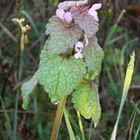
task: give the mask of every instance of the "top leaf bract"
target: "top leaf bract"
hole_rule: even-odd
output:
[[[91,36],[95,35],[98,30],[98,23],[94,18],[94,17],[89,14],[88,15],[89,7],[87,6],[74,6],[76,7],[72,7],[70,11],[75,22],[77,24],[82,28],[80,29],[83,29],[87,37],[91,37]]]
[[[47,35],[50,35],[49,38],[46,43],[46,47],[48,51],[49,54],[56,54],[65,53],[69,48],[73,48],[76,42],[80,39],[82,32],[82,31],[78,25],[71,23],[72,24],[68,24],[64,21],[55,16],[53,17],[49,20],[49,22],[46,27],[46,31]]]

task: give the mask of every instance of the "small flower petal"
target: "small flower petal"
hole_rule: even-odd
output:
[[[83,58],[83,54],[81,54],[79,58],[82,59]]]
[[[66,12],[64,15],[64,20],[69,23],[73,22],[72,21],[72,16],[70,12]]]
[[[82,42],[80,41],[78,41],[75,46],[75,47],[84,48],[84,46]]]
[[[101,3],[97,3],[93,5],[92,6],[90,9],[92,11],[93,11],[97,10],[101,8]]]
[[[83,54],[82,54],[78,52],[79,53],[77,53],[73,56],[77,59],[80,59],[78,58],[82,59],[83,58]]]
[[[78,54],[78,52],[81,53],[82,51],[82,49],[78,47],[75,47],[75,50]]]
[[[93,16],[96,21],[99,21],[98,16],[98,14],[96,10],[100,9],[101,8],[101,4],[100,3],[96,3],[98,4],[95,4],[89,9],[88,14],[92,16]]]
[[[81,53],[82,52],[82,48],[84,48],[84,46],[82,42],[80,41],[78,41],[75,46],[75,50],[78,54],[78,52]]]
[[[56,16],[63,20],[64,20],[64,16],[65,12],[63,9],[57,9],[56,12]]]

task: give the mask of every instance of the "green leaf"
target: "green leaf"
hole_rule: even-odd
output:
[[[88,46],[84,48],[83,53],[85,57],[85,59],[88,69],[88,71],[92,80],[94,80],[97,75],[99,74],[101,70],[101,66],[104,55],[104,53],[102,49],[98,44],[96,37],[93,37],[89,39],[89,43]]]
[[[25,109],[27,109],[27,107],[29,102],[30,96],[34,89],[38,83],[39,73],[39,71],[37,71],[31,79],[31,80],[28,81],[23,84],[21,88],[22,95],[23,101],[23,105],[21,106]]]
[[[75,93],[74,91],[72,100],[74,104],[75,109],[80,112],[80,114],[84,116],[87,119],[93,118],[92,119],[94,122],[95,127],[96,127],[99,121],[101,114],[101,110],[99,100],[98,94],[97,85],[95,85],[92,81],[86,82],[85,81],[83,82],[77,87]]]
[[[80,39],[82,32],[82,31],[78,25],[72,23],[68,25],[65,22],[58,18],[54,16],[55,17],[52,17],[49,21],[49,22],[46,27],[46,33],[50,36],[46,43],[46,49],[47,49],[49,54],[56,54],[65,53],[69,48],[73,48],[76,42]]]
[[[85,64],[82,60],[78,60],[74,58],[67,58],[67,59],[60,56],[54,55],[53,56],[48,54],[46,51],[42,51],[40,65],[39,67],[40,71],[39,83],[44,86],[45,92],[46,90],[49,94],[49,96],[52,100],[57,99],[59,99],[65,95],[67,95],[71,93],[75,87],[79,84],[80,80],[82,80],[83,76],[86,72],[86,68]]]
[[[70,11],[75,22],[77,24],[83,29],[87,37],[91,37],[96,34],[96,33],[98,30],[98,23],[99,22],[95,21],[94,17],[88,14],[89,8],[88,6],[76,6],[72,7]]]

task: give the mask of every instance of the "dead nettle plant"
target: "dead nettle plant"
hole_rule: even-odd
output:
[[[59,4],[56,11],[56,15],[52,16],[46,26],[46,35],[48,35],[48,38],[41,53],[40,58],[39,68],[33,76],[32,79],[24,83],[21,89],[22,93],[23,103],[23,108],[26,109],[28,105],[30,100],[30,96],[37,84],[43,85],[44,89],[49,96],[53,104],[58,104],[58,106],[54,123],[51,139],[56,139],[65,105],[66,99],[68,95],[72,94],[72,101],[74,105],[75,110],[80,114],[86,119],[92,119],[94,123],[94,126],[97,126],[101,115],[101,111],[98,94],[98,84],[97,82],[98,76],[101,70],[101,65],[104,54],[103,50],[99,45],[96,37],[96,33],[98,30],[98,15],[97,10],[101,8],[101,4],[97,3],[91,6],[88,5],[88,1],[86,0],[84,1],[66,1]]]

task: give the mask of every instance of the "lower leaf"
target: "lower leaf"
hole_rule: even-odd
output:
[[[34,89],[38,83],[39,73],[39,71],[37,71],[32,78],[32,79],[24,83],[21,89],[23,101],[23,103],[22,107],[25,109],[27,109],[28,104],[29,102],[30,96]]]
[[[49,94],[49,98],[50,96],[51,100],[55,100],[59,99],[64,96],[70,94],[73,90],[79,83],[81,79],[82,81],[83,76],[86,72],[86,68],[85,64],[82,60],[78,60],[74,58],[64,58],[60,56],[56,55],[49,55],[46,51],[42,51],[40,64],[39,68],[40,72],[39,83],[44,86],[45,92],[46,90]]]
[[[94,123],[95,128],[96,127],[99,121],[101,114],[101,109],[99,101],[97,86],[98,85],[95,85],[92,81],[86,82],[85,81],[81,83],[80,84],[77,88],[76,90],[73,94],[73,96],[72,100],[74,104],[75,109],[80,112],[80,114],[84,116],[87,119],[91,119],[91,117]]]

